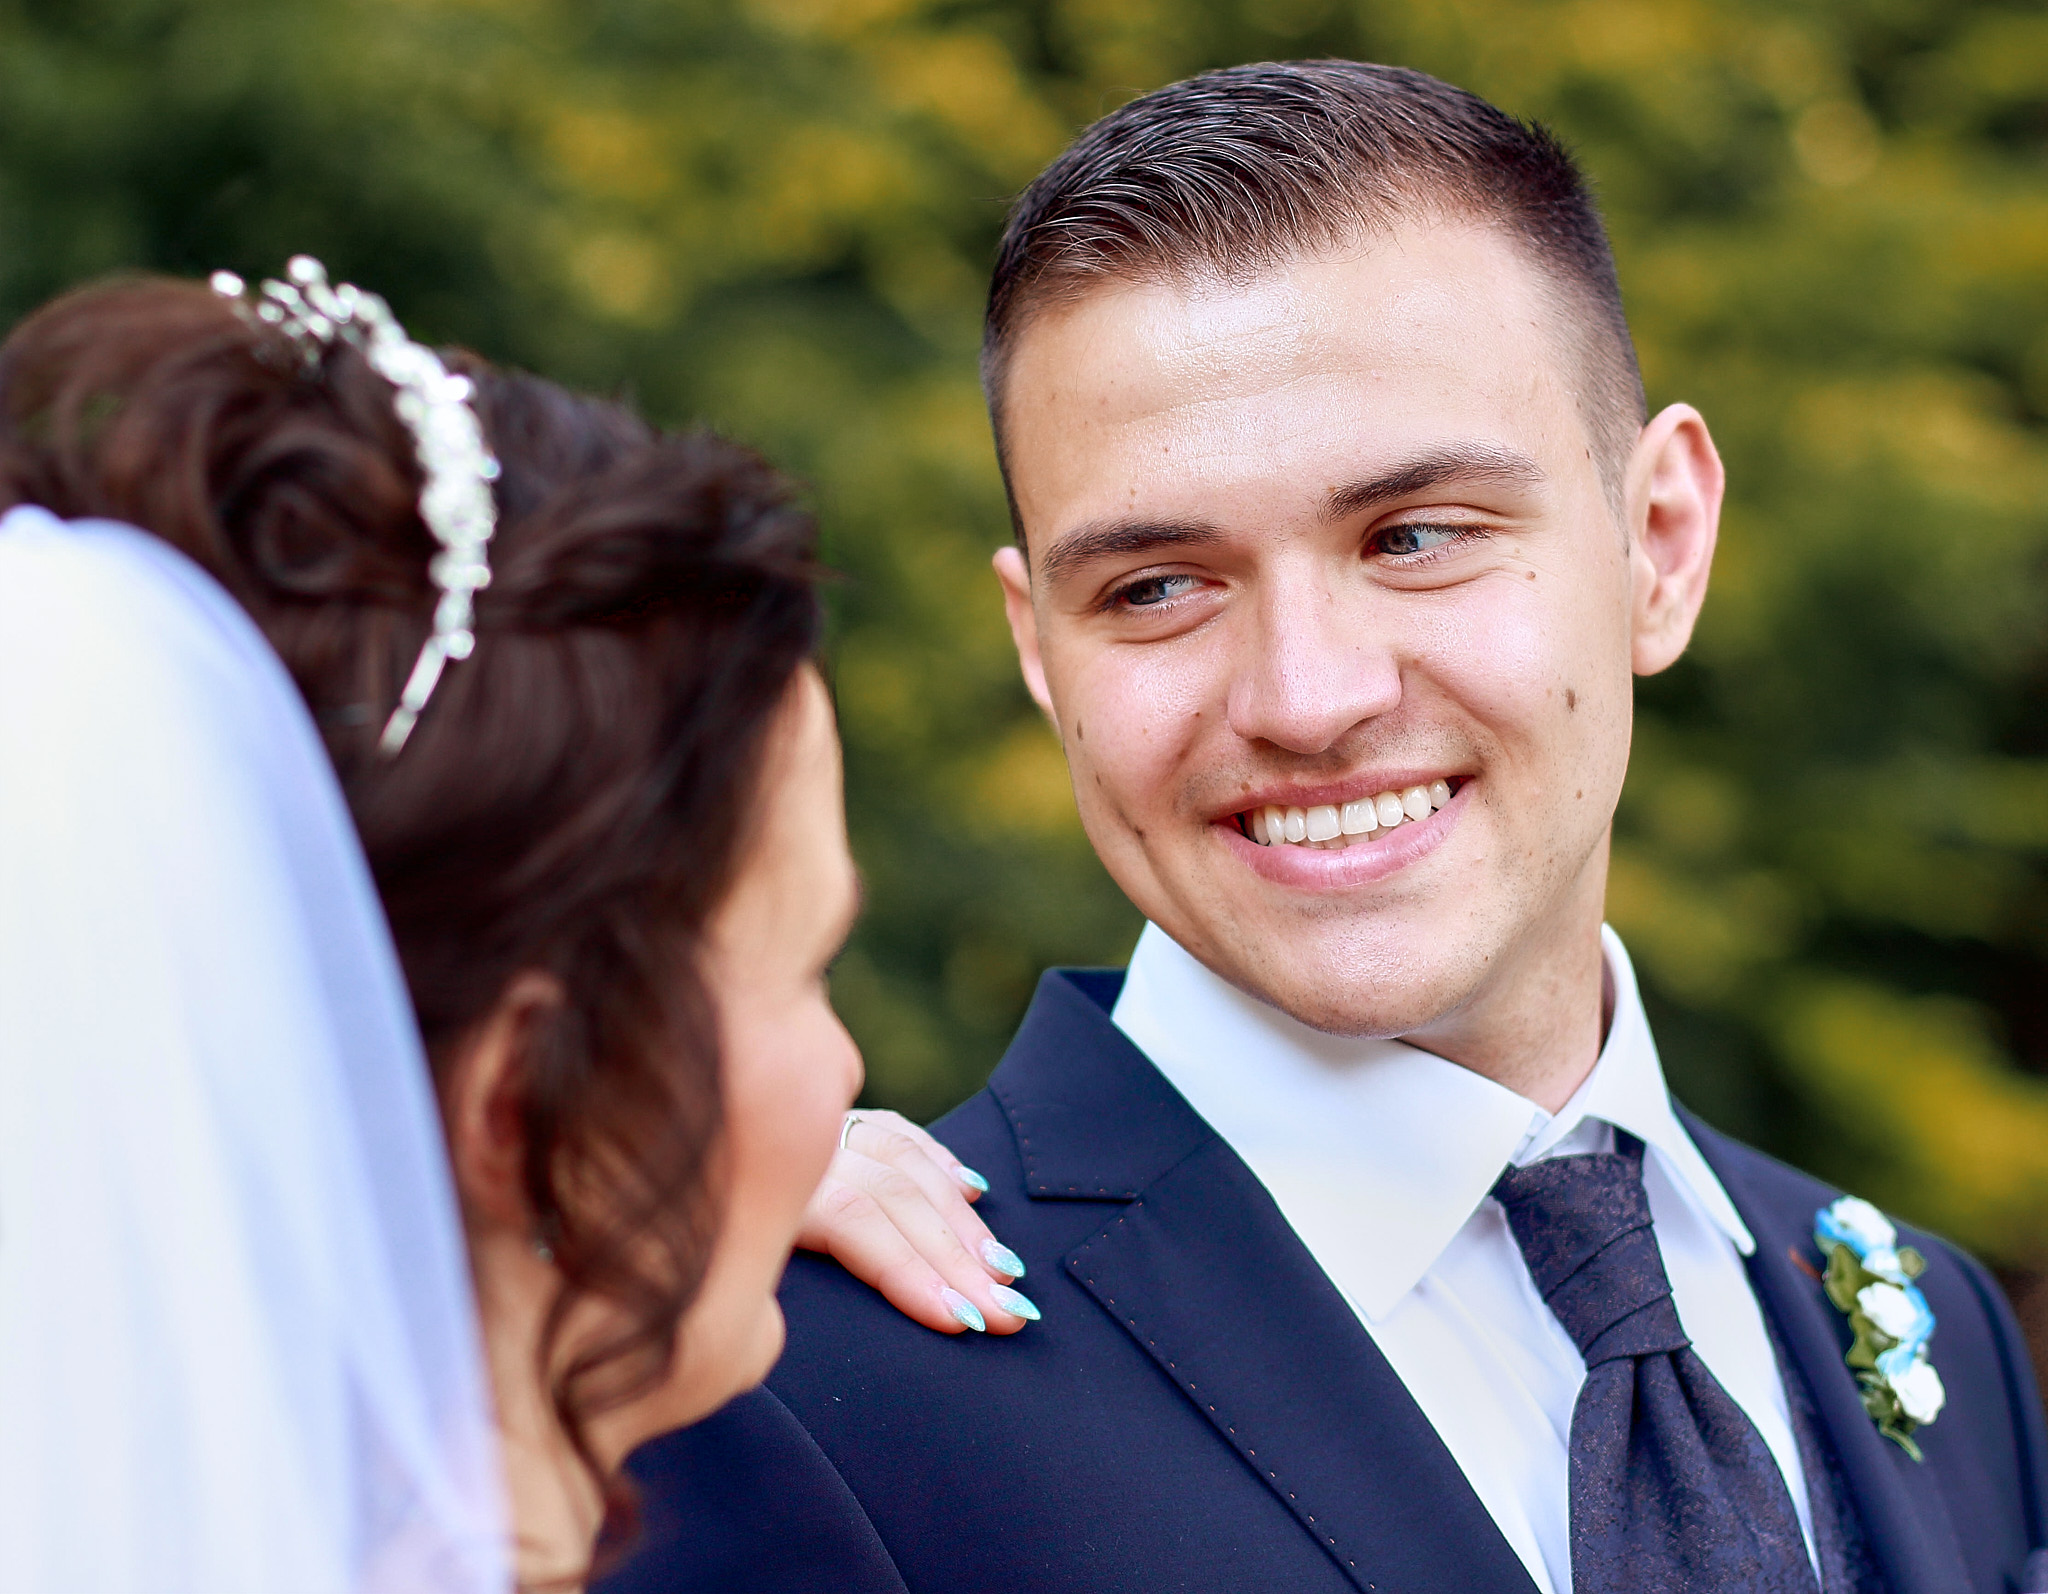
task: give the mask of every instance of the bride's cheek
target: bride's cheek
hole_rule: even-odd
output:
[[[759,1123],[763,1142],[756,1165],[761,1182],[755,1192],[776,1215],[778,1245],[792,1244],[803,1214],[837,1147],[843,1115],[857,1090],[861,1071],[852,1041],[829,1008],[820,1001],[815,1012],[803,1013],[772,1039],[773,1066],[757,1075]]]

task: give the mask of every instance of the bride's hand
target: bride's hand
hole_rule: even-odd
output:
[[[924,1130],[894,1112],[861,1110],[849,1114],[841,1146],[807,1207],[797,1246],[830,1255],[911,1319],[945,1334],[983,1326],[996,1335],[1016,1332],[1037,1315],[1029,1300],[1010,1288],[1024,1264],[997,1241],[971,1207],[983,1187],[975,1176]]]

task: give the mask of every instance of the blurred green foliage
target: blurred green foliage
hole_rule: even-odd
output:
[[[1120,960],[1138,927],[1077,831],[1059,752],[1018,686],[986,557],[1008,532],[973,376],[981,291],[1005,203],[1079,125],[1137,93],[1208,65],[1279,56],[1345,54],[1422,66],[1554,125],[1584,154],[1608,205],[1653,401],[1696,401],[1719,434],[1734,484],[1714,596],[1689,660],[1644,688],[1636,763],[1620,821],[1610,913],[1635,950],[1676,1087],[1715,1121],[2017,1266],[2048,1251],[2048,244],[2048,12],[1975,0],[422,0],[0,0],[0,315],[116,267],[267,272],[301,248],[386,294],[415,330],[749,439],[810,482],[841,569],[835,661],[869,913],[835,988],[871,1063],[870,1098],[927,1116],[979,1084],[1047,962]]]

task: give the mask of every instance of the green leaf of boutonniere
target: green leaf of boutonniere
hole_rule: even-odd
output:
[[[1916,1425],[1903,1411],[1896,1394],[1888,1382],[1873,1370],[1859,1373],[1863,1407],[1875,1422],[1881,1434],[1899,1444],[1915,1462],[1924,1460],[1922,1452],[1912,1435]]]
[[[1828,1254],[1824,1283],[1827,1295],[1836,1308],[1845,1313],[1855,1313],[1857,1293],[1870,1278],[1852,1251],[1846,1245],[1834,1244],[1826,1247]]]

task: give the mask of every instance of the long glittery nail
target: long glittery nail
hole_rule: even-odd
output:
[[[949,1287],[942,1290],[942,1302],[954,1319],[965,1327],[978,1333],[986,1332],[986,1322],[982,1312],[965,1296]]]
[[[1041,1319],[1041,1312],[1031,1300],[1020,1292],[1003,1285],[993,1285],[990,1292],[994,1302],[1004,1310],[1025,1320],[1035,1322]]]
[[[1026,1271],[1024,1262],[1009,1248],[991,1237],[984,1240],[981,1249],[982,1258],[989,1267],[1012,1278],[1023,1277]]]
[[[981,1193],[988,1193],[990,1186],[986,1178],[974,1170],[963,1165],[957,1165],[954,1170],[955,1177],[964,1185]]]

